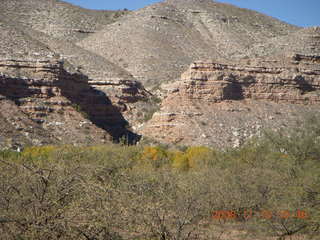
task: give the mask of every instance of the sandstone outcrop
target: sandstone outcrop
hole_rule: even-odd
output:
[[[195,62],[182,76],[181,80],[168,86],[168,95],[164,100],[160,111],[155,113],[151,121],[141,128],[141,132],[146,135],[151,136],[162,142],[169,142],[192,145],[197,145],[201,144],[221,146],[238,146],[246,139],[255,135],[260,134],[262,129],[269,128],[275,129],[292,125],[301,118],[311,113],[319,112],[320,92],[320,78],[319,57],[313,56],[294,55],[290,58],[275,60],[250,60],[228,63],[220,63],[212,61]]]
[[[32,129],[39,129],[38,133],[34,135],[27,131],[28,138],[17,138],[16,135],[23,136],[22,132],[12,129],[11,134],[5,129],[11,129],[8,125],[0,135],[1,146],[45,144],[60,142],[74,144],[88,144],[99,143],[125,136],[131,141],[135,141],[138,136],[130,132],[127,127],[136,123],[140,103],[147,104],[150,94],[129,73],[102,57],[85,50],[75,45],[71,42],[59,40],[32,29],[22,27],[13,22],[5,21],[5,17],[0,19],[0,27],[1,33],[0,38],[3,44],[0,53],[1,57],[0,62],[0,93],[7,104],[3,104],[2,109],[9,106],[19,112],[19,119],[6,115],[0,116],[4,122],[15,125],[25,125],[17,129],[28,129],[26,122],[33,122]],[[19,139],[15,145],[14,139]],[[20,118],[26,120],[21,123]],[[12,138],[13,142],[8,140]]]
[[[84,75],[74,72],[69,72],[64,69],[62,60],[49,59],[35,61],[17,60],[0,60],[0,93],[3,97],[1,107],[2,112],[6,112],[5,108],[13,105],[28,122],[33,122],[30,126],[36,126],[45,138],[28,133],[27,128],[18,126],[19,135],[24,135],[26,139],[20,143],[18,138],[14,145],[23,145],[31,142],[32,144],[57,143],[92,144],[97,143],[101,143],[115,139],[125,135],[129,137],[133,140],[137,136],[126,129],[127,122],[123,117],[120,111],[103,92],[97,90],[90,86],[88,78]],[[18,121],[9,121],[8,116],[2,120],[12,125],[19,125]],[[3,141],[0,145],[5,145],[6,136],[1,133]]]
[[[134,127],[139,124],[139,118],[138,116],[141,111],[141,105],[145,104],[148,105],[152,94],[147,91],[140,82],[133,80],[113,79],[108,81],[98,80],[89,80],[90,86],[99,91],[105,93],[108,98],[112,102],[113,106],[116,106],[118,110],[130,124],[130,125]]]
[[[320,68],[316,65],[312,66],[306,63],[316,63],[320,61],[320,57],[314,56],[308,56],[294,55],[290,62],[286,63],[279,61],[250,61],[245,65],[240,62],[237,64],[223,64],[211,61],[207,62],[195,62],[182,76],[179,87],[177,89],[179,95],[185,95],[186,98],[196,100],[204,100],[214,102],[220,102],[226,100],[239,100],[243,99],[264,100],[268,100],[277,102],[313,104],[319,103],[320,97],[318,94],[320,90]]]
[[[126,114],[129,109],[135,109],[136,103],[142,100],[147,102],[150,95],[143,87],[140,83],[136,81],[132,75],[120,67],[112,63],[106,59],[100,56],[83,49],[70,42],[64,41],[50,37],[45,34],[32,29],[24,29],[11,22],[0,19],[0,30],[4,33],[0,36],[3,46],[0,50],[1,59],[14,59],[32,62],[36,60],[51,59],[59,59],[64,62],[63,67],[70,72],[75,72],[87,76],[89,84],[98,90],[104,91],[112,102],[120,108]],[[129,120],[135,121],[135,114],[131,115]]]

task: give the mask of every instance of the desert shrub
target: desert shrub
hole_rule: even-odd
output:
[[[305,120],[297,123],[298,127],[290,129],[283,129],[282,131],[276,132],[269,131],[265,132],[265,136],[274,150],[287,154],[293,161],[294,164],[303,165],[304,161],[311,160],[320,161],[320,123],[318,115],[311,115],[313,116],[308,116]]]
[[[147,122],[147,121],[151,120],[155,112],[156,112],[160,110],[160,107],[156,105],[152,105],[154,106],[150,106],[149,108],[145,108],[144,111],[144,113],[143,122]]]
[[[143,113],[143,117],[142,121],[145,122],[149,121],[153,116],[155,112],[159,111],[160,109],[160,105],[162,100],[159,98],[155,96],[153,96],[145,102],[142,113]]]
[[[191,168],[200,168],[209,164],[214,164],[215,158],[216,160],[216,155],[215,151],[207,147],[199,146],[195,146],[197,147],[189,147],[186,151],[186,156],[188,159],[189,164]]]
[[[24,157],[32,159],[42,158],[44,159],[48,159],[51,154],[58,148],[54,146],[34,146],[32,147],[28,147],[23,150],[22,155]]]
[[[183,152],[181,152],[177,151],[179,152],[174,152],[172,155],[172,167],[177,169],[184,170],[188,170],[190,169],[190,165],[188,156]]]
[[[296,234],[297,232],[312,233],[309,237],[319,235],[320,208],[319,204],[320,194],[320,144],[319,140],[320,136],[320,123],[318,115],[309,116],[298,124],[299,127],[273,132],[270,131],[265,133],[265,138],[268,144],[270,151],[276,152],[279,156],[277,170],[281,171],[282,175],[286,177],[285,181],[281,183],[283,195],[279,196],[280,202],[279,206],[289,206],[293,208],[305,210],[310,216],[306,219],[291,219],[284,223],[278,221],[276,225],[278,229],[282,229],[282,237]],[[268,166],[271,168],[275,166]]]
[[[136,218],[128,217],[127,227],[133,232],[134,229],[139,229],[136,239],[192,239],[196,238],[199,231],[202,226],[201,222],[205,218],[209,219],[210,211],[208,200],[206,197],[206,192],[196,184],[197,179],[191,179],[183,174],[175,172],[163,171],[145,172],[138,175],[134,176],[134,187],[128,197],[132,207],[128,208],[126,214],[133,216]]]
[[[79,196],[81,190],[77,184],[78,180],[75,173],[68,171],[62,171],[58,169],[60,167],[51,166],[47,168],[40,168],[28,161],[21,164],[7,162],[1,159],[0,170],[0,177],[1,181],[0,194],[0,200],[1,204],[0,213],[1,218],[0,225],[0,236],[4,239],[57,239],[63,236],[64,239],[77,237],[66,224],[66,218],[67,210],[70,206]]]
[[[320,185],[319,184],[320,174],[319,153],[319,144],[317,139],[319,138],[319,121],[314,120],[312,121],[308,120],[300,124],[299,129],[284,130],[277,132],[267,132],[264,138],[260,139],[256,139],[239,148],[226,151],[220,155],[220,160],[216,166],[219,170],[221,180],[216,188],[219,189],[223,197],[216,199],[215,205],[222,207],[228,206],[237,212],[246,209],[251,209],[255,212],[260,213],[266,210],[272,213],[273,217],[269,219],[258,217],[251,219],[247,224],[251,232],[257,232],[274,235],[284,239],[286,236],[290,236],[298,234],[308,234],[310,239],[318,233],[319,212],[319,205],[314,201],[318,201]],[[308,218],[301,218],[295,217],[298,211],[307,213]],[[288,210],[290,214],[289,218],[281,217],[280,213]],[[220,185],[229,185],[224,191]]]
[[[21,154],[18,152],[10,150],[1,150],[0,153],[0,157],[3,159],[7,159],[8,161],[12,161],[20,157]]]
[[[149,165],[153,167],[151,168],[157,168],[155,169],[168,165],[170,162],[170,153],[164,148],[160,146],[145,146],[140,156],[140,162],[146,165]]]
[[[171,153],[172,161],[172,167],[184,170],[195,169],[200,169],[205,167],[206,166],[210,165],[212,166],[216,164],[215,162],[217,159],[217,155],[216,151],[207,147],[199,146],[195,146],[191,147],[188,147],[182,150],[185,150],[183,151],[179,151],[173,152]]]
[[[273,236],[282,239],[296,235],[303,235],[308,239],[318,239],[320,224],[320,183],[319,136],[317,121],[313,120],[301,129],[275,133],[268,132],[264,138],[253,140],[238,148],[219,151],[205,147],[191,147],[175,150],[162,146],[131,146],[114,144],[88,147],[58,146],[28,147],[21,153],[6,151],[0,151],[0,238],[11,240],[22,239],[102,239],[159,239],[164,240],[179,239],[219,239],[220,233],[240,229],[244,238],[255,239]],[[233,211],[237,213],[233,219],[212,219],[211,215],[216,211]],[[272,212],[272,218],[260,217],[263,211]],[[244,217],[244,211],[253,211],[252,218]],[[281,217],[280,212],[289,211],[290,217]],[[306,213],[307,217],[296,217],[298,211]]]

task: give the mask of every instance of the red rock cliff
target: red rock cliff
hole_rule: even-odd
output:
[[[320,92],[320,71],[319,64],[320,58],[316,56],[308,56],[296,55],[290,58],[277,60],[248,60],[240,62],[220,63],[213,61],[197,62],[192,64],[188,70],[183,74],[181,80],[168,86],[168,95],[164,100],[160,111],[154,114],[153,118],[140,129],[141,133],[154,138],[162,142],[180,143],[190,145],[214,145],[223,147],[228,146],[237,146],[248,138],[261,133],[261,129],[270,128],[275,129],[292,125],[300,118],[311,113],[319,112]]]

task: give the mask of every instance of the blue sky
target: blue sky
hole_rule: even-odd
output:
[[[220,2],[230,3],[240,7],[251,9],[261,12],[270,16],[272,16],[289,23],[304,27],[309,26],[320,26],[320,0],[216,0]],[[132,10],[138,9],[156,2],[158,2],[161,0],[64,0],[66,1],[82,7],[93,9],[100,9],[115,10],[122,9],[126,8]]]

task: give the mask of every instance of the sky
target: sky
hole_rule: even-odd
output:
[[[230,3],[237,6],[254,10],[268,15],[279,19],[288,23],[304,27],[315,26],[320,26],[320,0],[217,0],[217,1],[226,3]],[[116,10],[122,9],[126,8],[130,10],[135,10],[143,7],[161,1],[159,0],[63,0],[85,8],[93,9]]]

